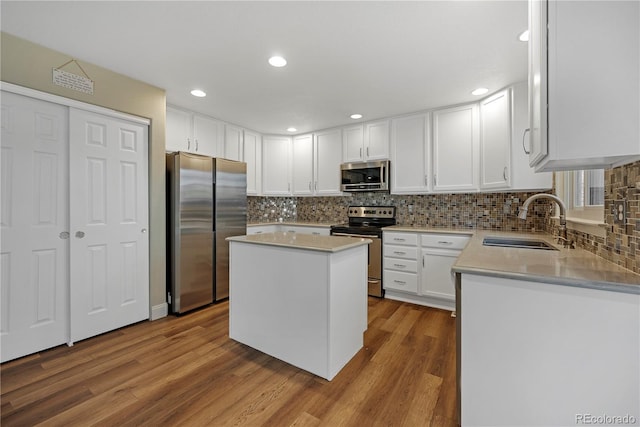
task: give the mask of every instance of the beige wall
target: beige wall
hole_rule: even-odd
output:
[[[165,127],[166,99],[164,90],[83,61],[82,58],[75,58],[94,82],[94,95],[89,95],[52,84],[52,69],[60,66],[72,58],[68,55],[29,42],[5,33],[0,33],[1,64],[0,71],[0,80],[18,85],[146,118],[151,120],[149,135],[149,175],[150,197],[149,211],[150,219],[150,290],[151,306],[158,306],[166,301],[165,210]],[[65,67],[66,70],[76,73],[80,71]]]

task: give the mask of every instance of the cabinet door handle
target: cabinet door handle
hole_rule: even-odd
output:
[[[288,192],[292,191],[291,190],[291,185],[292,184],[288,183]]]
[[[81,239],[85,236],[85,233],[82,231],[78,231],[75,233],[75,237]]]
[[[504,181],[507,181],[507,167],[505,166],[503,170],[503,177]]]
[[[188,144],[187,149],[190,150],[190,138],[187,138],[187,142]]]
[[[424,185],[427,186],[428,184],[428,178],[426,174],[424,177]]]
[[[315,189],[317,192],[318,188],[318,183],[319,182],[315,181]]]
[[[362,148],[360,148],[359,151],[359,157],[362,158]]]
[[[437,176],[435,173],[433,177],[434,187],[437,185]]]
[[[309,181],[308,186],[309,191],[311,191],[312,190],[311,185],[311,181],[310,183]]]
[[[195,143],[195,148],[197,152],[198,150],[198,141],[196,138]]]
[[[525,137],[527,133],[531,131],[531,130],[532,129],[528,128],[524,130],[523,135],[522,144],[524,152],[528,155],[531,154],[531,150],[527,151],[525,144]]]
[[[369,147],[367,147],[366,152],[368,158],[369,156]]]

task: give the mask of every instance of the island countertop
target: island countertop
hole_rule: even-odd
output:
[[[556,243],[551,235],[544,233],[517,233],[475,230],[470,241],[451,269],[457,273],[466,273],[531,281],[553,283],[561,285],[604,290],[636,294],[640,294],[640,275],[634,273],[583,249],[566,249]],[[556,247],[558,251],[483,246],[483,239],[488,236],[508,236],[533,238],[543,240]]]
[[[336,252],[371,243],[370,239],[335,236],[327,236],[288,232],[273,232],[253,235],[228,237],[226,240],[236,242],[252,244],[266,245],[329,252]]]

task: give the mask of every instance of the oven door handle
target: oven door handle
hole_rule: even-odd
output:
[[[373,239],[374,238],[378,238],[377,236],[361,235],[352,234],[344,233],[333,233],[330,235],[337,236],[353,237],[358,238],[369,238]]]

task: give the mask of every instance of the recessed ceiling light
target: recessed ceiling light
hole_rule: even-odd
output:
[[[274,56],[268,59],[269,64],[275,67],[284,67],[287,63],[286,59],[282,57],[278,56]]]
[[[354,119],[359,119],[363,117],[362,114],[353,114],[349,116],[351,117],[349,118]]]
[[[291,127],[287,128],[287,131],[290,132],[296,132],[297,130],[297,129],[293,127]]]
[[[472,95],[477,95],[475,96],[486,94],[489,90],[486,88],[481,87],[476,89],[471,92]]]
[[[528,29],[524,31],[518,36],[518,39],[523,42],[528,42],[529,40],[529,31]]]
[[[206,95],[207,94],[203,91],[199,89],[195,89],[190,92],[193,96],[200,97],[205,97]]]

